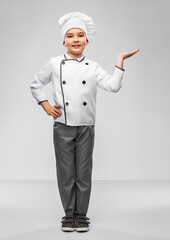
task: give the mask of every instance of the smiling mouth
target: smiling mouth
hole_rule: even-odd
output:
[[[74,47],[80,47],[82,45],[71,45]]]

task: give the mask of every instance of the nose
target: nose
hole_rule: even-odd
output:
[[[78,41],[78,37],[75,35],[74,37],[74,41],[78,42],[76,41]]]

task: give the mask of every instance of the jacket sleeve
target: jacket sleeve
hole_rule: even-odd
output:
[[[34,80],[30,86],[31,92],[34,98],[35,98],[39,105],[40,105],[40,103],[44,101],[48,101],[46,94],[44,90],[44,86],[48,84],[51,80],[52,73],[51,64],[51,58],[42,68],[38,73],[34,75]]]
[[[97,62],[96,71],[96,76],[97,86],[107,91],[114,92],[118,92],[119,90],[122,86],[121,82],[125,71],[123,68],[119,68],[118,66],[115,66],[114,70],[113,75],[108,74]]]

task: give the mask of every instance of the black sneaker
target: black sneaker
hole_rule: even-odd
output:
[[[61,222],[62,224],[61,229],[64,231],[69,231],[70,232],[75,230],[75,216],[74,215],[72,216],[65,216],[63,217]]]
[[[89,220],[88,216],[87,218],[86,215],[81,214],[77,214],[75,218],[75,225],[76,231],[81,232],[88,231],[89,229],[89,223],[91,223],[87,220]]]

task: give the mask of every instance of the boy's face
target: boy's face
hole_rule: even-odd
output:
[[[82,54],[84,49],[88,43],[88,40],[86,39],[86,35],[84,31],[82,29],[78,28],[72,28],[68,30],[65,35],[65,40],[63,44],[66,48],[67,46],[68,51],[74,55],[80,55]]]

